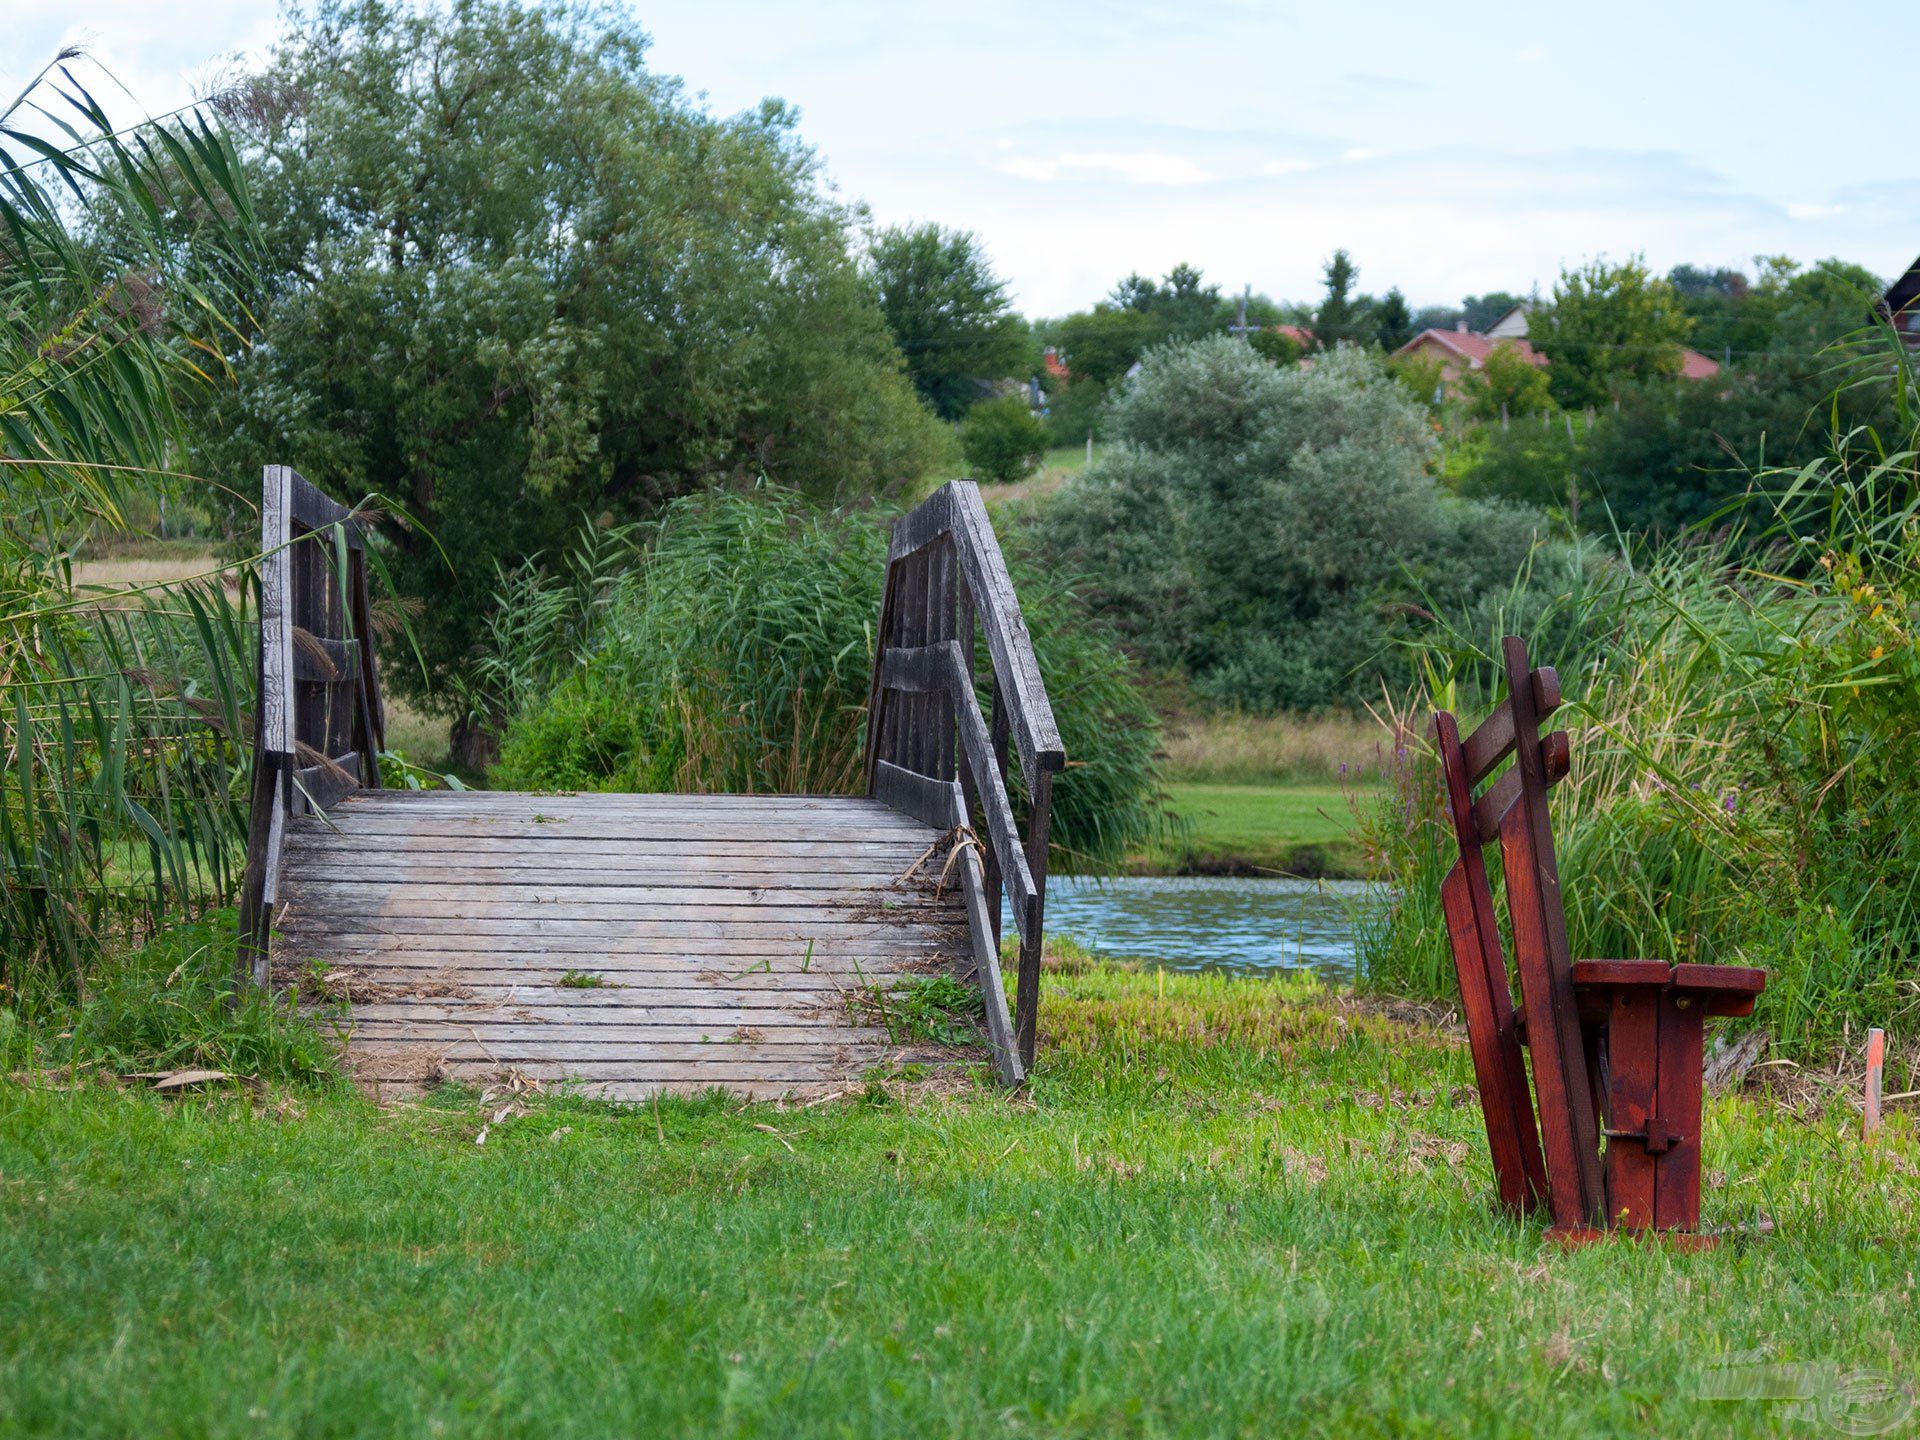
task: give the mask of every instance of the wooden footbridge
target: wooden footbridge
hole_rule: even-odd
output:
[[[338,1005],[350,1065],[371,1086],[407,1090],[443,1079],[538,1082],[616,1101],[716,1086],[759,1097],[856,1089],[876,1067],[956,1059],[901,1032],[887,996],[907,976],[948,971],[979,989],[992,1065],[1003,1082],[1019,1084],[1034,1059],[1052,776],[1065,760],[1019,607],[976,485],[952,482],[892,527],[867,728],[868,794],[857,796],[562,794],[382,789],[378,766],[384,723],[362,520],[284,466],[264,474],[260,668],[240,963],[253,983],[295,988],[303,1000]],[[1016,1015],[1006,1007],[999,959],[1002,889],[1020,938]],[[977,631],[992,673],[990,718],[976,699]],[[1008,793],[1013,761],[1025,782],[1024,824]]]

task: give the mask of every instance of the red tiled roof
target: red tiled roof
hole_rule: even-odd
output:
[[[1719,374],[1721,369],[1720,363],[1701,353],[1688,347],[1682,347],[1682,358],[1681,377],[1690,380],[1699,380],[1711,378]]]
[[[1528,340],[1495,338],[1478,332],[1429,328],[1421,332],[1394,353],[1399,354],[1409,353],[1429,342],[1436,344],[1465,360],[1474,368],[1479,368],[1498,345],[1509,345],[1523,358],[1538,367],[1545,367],[1548,363],[1547,357],[1536,352]]]

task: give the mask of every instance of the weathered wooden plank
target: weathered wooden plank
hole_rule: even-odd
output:
[[[549,865],[535,857],[534,862],[515,866],[465,867],[459,865],[348,863],[300,856],[292,866],[303,884],[322,882],[386,889],[489,886],[538,888],[570,892],[612,887],[627,893],[646,891],[678,897],[695,890],[711,894],[768,894],[793,891],[839,895],[849,904],[868,905],[875,894],[932,903],[932,893],[901,892],[898,884],[907,864],[892,872],[873,873],[850,869],[793,872],[683,869],[671,872],[623,871],[611,866]]]
[[[669,1000],[642,1005],[623,989],[600,992],[561,990],[562,999],[543,993],[508,1002],[422,998],[399,1001],[353,1001],[349,1017],[355,1026],[382,1024],[481,1026],[508,1024],[558,1029],[604,1026],[696,1025],[708,1030],[732,1027],[776,1028],[789,1039],[794,1030],[811,1031],[824,1026],[843,1033],[848,1022],[846,1002],[838,995],[817,996],[802,1004],[743,1005],[688,1004],[686,991]],[[595,996],[599,1004],[583,1003],[586,996]]]
[[[884,805],[865,795],[738,794],[734,793],[461,790],[390,790],[368,795],[363,809],[396,808],[407,810],[480,811],[535,810],[543,812],[658,812],[699,814],[746,812],[779,816],[806,815],[894,818]]]
[[[426,1042],[391,1039],[354,1041],[350,1052],[361,1062],[387,1057],[436,1058],[444,1062],[507,1063],[534,1073],[527,1063],[555,1065],[555,1075],[588,1078],[639,1078],[651,1072],[668,1072],[690,1080],[738,1074],[742,1078],[810,1077],[838,1073],[854,1073],[880,1063],[942,1062],[955,1058],[952,1052],[921,1046],[895,1046],[850,1041],[841,1046],[791,1046],[763,1043],[661,1042],[641,1050],[627,1042],[559,1041],[503,1041],[499,1046],[469,1039]]]
[[[723,974],[702,968],[659,971],[607,971],[596,965],[561,968],[543,962],[509,967],[486,967],[388,964],[376,958],[324,968],[334,985],[347,975],[359,994],[375,1002],[384,996],[407,996],[406,1005],[439,1003],[445,997],[459,997],[459,1003],[509,1007],[662,1005],[753,1011],[806,1012],[840,1004],[866,981],[853,971],[782,971]],[[309,1007],[328,1007],[342,999],[303,976],[281,981]],[[562,985],[562,977],[584,970],[610,982],[602,989],[581,990]],[[908,972],[869,968],[863,975],[889,982]]]
[[[294,793],[305,798],[309,805],[323,811],[330,811],[340,802],[360,789],[359,780],[360,756],[348,752],[329,763],[320,763],[296,768],[293,772]]]
[[[722,1048],[743,1058],[806,1058],[844,1045],[882,1045],[890,1042],[885,1028],[845,1024],[778,1024],[768,1018],[746,1022],[701,1021],[689,1017],[628,1023],[605,1019],[591,1024],[530,1023],[506,1018],[462,1017],[453,1020],[365,1019],[356,1011],[336,1022],[356,1047],[404,1043],[438,1047],[469,1041],[494,1053],[522,1057],[644,1059],[668,1052],[685,1053],[688,1047]]]
[[[1065,755],[1031,643],[1031,639],[977,486],[969,481],[951,482],[957,553],[992,656],[997,692],[1004,687],[1011,702],[1014,738],[1030,783],[1040,769],[1055,771],[1065,766]]]
[[[847,903],[829,892],[791,891],[784,902],[741,902],[737,891],[707,890],[685,892],[695,899],[650,901],[645,890],[633,892],[641,898],[581,901],[555,893],[555,898],[516,898],[512,886],[450,887],[454,893],[434,895],[431,887],[400,887],[370,894],[356,887],[319,885],[309,876],[298,902],[298,916],[334,919],[364,914],[381,918],[426,917],[460,926],[486,920],[545,920],[569,918],[597,925],[622,926],[626,921],[797,927],[856,924],[913,926],[958,923],[957,913],[946,919],[946,907]],[[809,896],[820,903],[804,903]]]
[[[602,918],[608,907],[646,919],[661,911],[694,911],[707,918],[736,915],[747,919],[795,918],[926,919],[940,912],[959,912],[955,897],[935,898],[930,883],[905,890],[894,884],[851,888],[838,883],[795,885],[733,883],[725,885],[682,886],[640,883],[618,885],[592,884],[577,875],[557,884],[528,879],[521,872],[505,871],[479,884],[470,878],[445,882],[348,878],[327,867],[302,866],[298,872],[303,907],[330,912],[412,913],[465,915],[496,912],[468,907],[564,906],[589,918]]]
[[[587,934],[533,934],[514,926],[451,930],[442,923],[403,919],[380,925],[352,921],[305,927],[296,915],[278,927],[275,955],[343,948],[391,953],[445,952],[454,954],[595,955],[701,960],[736,956],[742,963],[781,962],[790,958],[796,966],[810,954],[816,964],[861,958],[910,960],[964,946],[965,926],[905,935],[892,928],[868,928],[848,934],[792,934],[770,929],[747,933],[686,935],[668,926],[658,935],[619,934],[597,925]]]
[[[982,996],[989,1044],[996,1073],[1004,1085],[1022,1084],[1028,1069],[1021,1056],[1017,1032],[1007,1009],[1004,983],[999,964],[997,931],[988,914],[983,870],[976,851],[969,846],[961,857],[961,885],[968,912],[968,932],[971,945],[973,979]]]
[[[462,866],[517,863],[522,856],[535,855],[544,864],[592,863],[638,867],[682,860],[691,865],[717,866],[721,862],[739,862],[743,868],[780,868],[789,862],[826,861],[839,865],[884,868],[893,864],[909,864],[939,838],[938,832],[924,828],[912,834],[878,840],[702,840],[697,838],[627,839],[616,844],[565,833],[540,833],[529,839],[485,832],[450,835],[370,834],[356,830],[350,817],[346,828],[331,828],[316,817],[303,817],[292,822],[285,840],[289,854],[305,851],[330,856],[346,853],[380,858],[422,856],[436,864],[443,856]],[[489,856],[507,857],[505,861],[484,859]]]
[[[305,529],[319,531],[337,525],[345,525],[349,538],[349,544],[361,544],[357,523],[350,508],[338,503],[289,467],[278,466],[269,468],[283,471],[287,486],[288,511],[289,517]]]
[[[955,782],[939,780],[882,760],[874,765],[875,794],[905,814],[914,816],[926,824],[944,830],[954,824],[958,801],[958,788]]]
[[[569,840],[624,844],[633,841],[671,841],[696,850],[704,841],[777,842],[783,839],[817,841],[900,843],[925,835],[927,844],[934,838],[925,825],[823,824],[796,822],[775,827],[746,820],[694,820],[660,817],[540,820],[507,816],[436,816],[402,813],[352,814],[351,805],[365,797],[364,791],[342,804],[331,818],[338,835],[358,838],[379,836],[494,837],[540,842]]]

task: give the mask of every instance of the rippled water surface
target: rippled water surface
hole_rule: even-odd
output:
[[[1109,958],[1139,960],[1175,969],[1221,969],[1247,973],[1311,969],[1334,983],[1352,980],[1354,961],[1354,918],[1385,903],[1381,887],[1358,881],[1308,881],[1273,878],[1055,876],[1047,881],[1046,927],[1049,933],[1070,937]]]

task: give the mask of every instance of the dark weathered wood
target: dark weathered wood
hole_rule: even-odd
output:
[[[983,943],[998,944],[1001,887],[1007,887],[1021,941],[1019,1012],[1015,1027],[1024,1068],[1033,1058],[1043,940],[1044,882],[1051,815],[1051,775],[1064,765],[1064,755],[1032,645],[977,485],[955,481],[895,524],[890,545],[869,720],[869,772],[871,792],[930,824],[938,813],[969,813],[987,843],[979,868]],[[994,702],[991,726],[981,713],[971,669],[976,620],[986,642],[992,669]],[[1022,840],[1007,787],[1009,740],[1019,754],[1031,803]],[[951,802],[936,786],[954,784]]]

